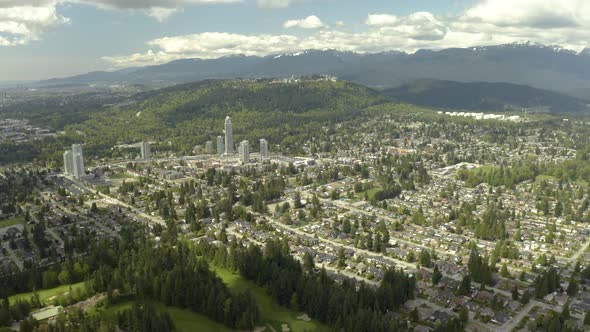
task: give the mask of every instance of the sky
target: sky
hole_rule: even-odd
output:
[[[182,58],[201,58],[208,59],[240,54],[260,56],[294,52],[306,49],[333,49],[358,52],[376,52],[398,50],[412,53],[420,49],[435,49],[491,45],[528,41],[549,45],[559,45],[579,52],[590,45],[590,1],[586,0],[0,0],[0,81],[34,80],[68,76],[98,70],[108,70],[159,64]]]

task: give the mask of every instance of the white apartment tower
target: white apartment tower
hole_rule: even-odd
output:
[[[243,140],[245,141],[242,141],[239,147],[239,151],[240,159],[243,163],[249,163],[250,156],[249,147],[249,143],[247,140]]]
[[[205,148],[206,154],[214,154],[214,146],[212,141],[207,141],[205,145]]]
[[[262,159],[268,159],[269,155],[268,145],[268,141],[265,139],[260,139],[259,143],[260,147],[260,155]]]
[[[82,148],[80,144],[73,144],[72,147],[72,154],[73,174],[75,178],[80,179],[85,173],[83,154]]]
[[[64,174],[69,175],[73,175],[73,164],[72,151],[70,150],[66,150],[63,155],[64,161]]]
[[[220,155],[224,154],[225,150],[224,139],[222,136],[217,136],[217,154]]]
[[[141,157],[143,160],[147,160],[151,159],[151,145],[149,142],[145,142],[145,141],[141,143]]]
[[[232,154],[234,153],[233,146],[233,141],[232,132],[233,132],[231,119],[228,115],[225,120],[225,154]]]

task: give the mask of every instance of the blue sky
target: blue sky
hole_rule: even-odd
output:
[[[578,51],[588,46],[590,35],[590,3],[578,0],[511,0],[509,9],[505,0],[194,0],[0,0],[0,81],[41,79],[71,75],[96,70],[109,70],[131,66],[156,64],[187,57],[214,58],[233,54],[264,55],[314,48],[323,49],[330,48],[360,52],[376,52],[390,50],[413,52],[421,48],[439,49],[449,47],[463,47],[525,41],[562,45]]]

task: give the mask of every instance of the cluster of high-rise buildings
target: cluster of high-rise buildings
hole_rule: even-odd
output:
[[[71,149],[65,151],[63,155],[64,161],[64,173],[79,179],[85,174],[83,154],[82,148],[80,144],[73,144]]]
[[[224,125],[224,136],[217,136],[215,144],[212,140],[205,143],[205,154],[215,154],[215,152],[219,155],[224,155],[228,156],[234,154],[233,129],[231,118],[227,115]],[[239,158],[244,163],[248,163],[250,160],[250,147],[248,141],[246,140],[240,142],[238,149]],[[269,147],[267,139],[260,139],[260,155],[262,159],[269,159]]]

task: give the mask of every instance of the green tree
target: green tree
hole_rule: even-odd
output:
[[[442,278],[442,274],[439,269],[437,264],[435,266],[433,270],[432,279],[432,283],[433,285],[437,285],[439,283]]]
[[[339,250],[338,255],[338,268],[341,269],[345,268],[346,266],[346,257],[345,252],[343,247],[342,246]]]
[[[466,306],[462,306],[459,311],[459,318],[463,323],[467,323],[469,319],[469,311]]]
[[[456,295],[464,295],[462,296],[469,294],[471,290],[471,279],[470,275],[464,275],[462,279],[456,293],[458,294]]]

